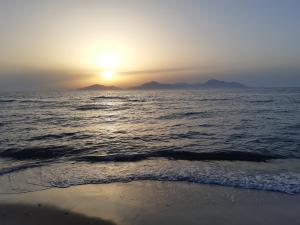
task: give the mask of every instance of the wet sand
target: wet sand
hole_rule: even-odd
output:
[[[140,182],[106,184],[94,185],[85,185],[62,189],[55,188],[42,191],[20,194],[0,195],[0,225],[46,225],[50,224],[65,225],[97,224],[110,225],[114,224],[127,225],[168,225],[173,224],[177,225],[212,224],[261,224],[265,225],[272,224],[286,224],[293,225],[299,224],[300,218],[300,195],[293,195],[253,190],[248,190],[210,185],[203,185],[180,182],[155,182],[146,181]]]
[[[0,224],[5,225],[52,225],[56,224],[61,225],[65,224],[76,225],[86,225],[90,224],[97,225],[114,225],[115,223],[97,218],[89,217],[83,214],[75,213],[71,211],[65,210],[51,206],[39,204],[38,205],[24,204],[0,204]]]

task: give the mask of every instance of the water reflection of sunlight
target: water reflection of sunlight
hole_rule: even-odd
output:
[[[99,99],[94,101],[97,101],[92,104],[95,106],[99,106],[100,110],[90,110],[81,112],[82,116],[90,120],[88,130],[93,133],[101,133],[101,134],[105,133],[105,138],[110,138],[114,137],[116,132],[120,130],[120,126],[126,122],[121,123],[121,121],[126,119],[127,112],[128,108],[127,103],[119,99],[110,99],[108,94],[108,99]],[[127,130],[128,132],[129,126]]]

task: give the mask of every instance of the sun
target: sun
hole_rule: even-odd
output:
[[[99,68],[106,70],[110,70],[115,69],[119,66],[120,58],[118,54],[116,53],[106,53],[99,55],[96,60],[96,66]]]
[[[104,79],[109,80],[113,79],[114,73],[114,71],[108,70],[107,71],[103,71],[101,74]]]
[[[95,61],[96,67],[101,71],[100,74],[103,79],[108,80],[112,80],[115,74],[120,63],[120,58],[119,54],[111,52],[107,52],[109,53],[105,53],[99,54]]]

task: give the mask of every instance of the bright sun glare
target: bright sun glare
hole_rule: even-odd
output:
[[[110,70],[106,70],[108,71],[103,71],[101,74],[103,77],[104,78],[108,80],[111,80],[113,78],[114,72]]]
[[[113,79],[113,77],[118,66],[119,66],[120,58],[118,54],[112,53],[104,53],[106,54],[101,54],[96,60],[96,65],[102,72],[100,73],[103,78],[109,80]]]

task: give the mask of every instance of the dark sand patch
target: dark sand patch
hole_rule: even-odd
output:
[[[55,207],[47,205],[39,204],[34,205],[26,204],[0,204],[0,224],[3,225],[65,225],[115,225],[115,223],[105,220],[99,218],[89,217],[85,215],[78,213],[65,210]]]

